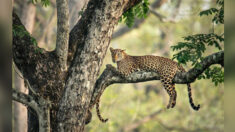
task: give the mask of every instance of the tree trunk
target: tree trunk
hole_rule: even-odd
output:
[[[74,60],[69,71],[69,74],[62,99],[60,105],[57,117],[59,122],[57,131],[77,131],[79,132],[84,130],[85,118],[89,105],[91,97],[97,77],[109,44],[112,34],[115,25],[116,25],[126,6],[131,3],[135,3],[136,1],[129,2],[126,0],[117,2],[112,0],[92,0],[88,3],[87,8],[78,24],[77,24],[72,32],[77,32],[76,35],[81,34],[85,35],[80,37],[76,41],[79,48],[75,55]],[[86,24],[85,28],[83,23],[87,23]]]
[[[86,113],[88,109],[94,85],[107,50],[114,27],[117,23],[122,13],[140,2],[140,0],[136,0],[128,1],[128,0],[117,2],[110,0],[111,1],[101,0],[97,1],[95,0],[91,0],[88,5],[86,10],[80,20],[70,33],[69,44],[68,62],[69,70],[63,72],[58,65],[59,61],[58,57],[55,52],[49,52],[42,50],[40,53],[37,46],[33,43],[32,38],[28,33],[24,34],[23,37],[18,35],[17,32],[25,32],[25,28],[18,28],[23,26],[24,27],[15,13],[13,13],[13,27],[15,34],[13,34],[13,56],[15,64],[29,82],[33,89],[41,96],[46,99],[48,99],[52,102],[52,106],[50,113],[51,131],[83,131],[84,127],[84,121]],[[38,131],[38,123],[37,119],[32,113],[29,122],[32,123],[29,127],[28,131]]]

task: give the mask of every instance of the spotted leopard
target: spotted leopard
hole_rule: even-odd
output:
[[[176,62],[170,59],[158,56],[149,55],[143,56],[132,56],[127,54],[124,50],[120,49],[116,49],[110,48],[113,63],[117,63],[117,67],[118,71],[123,78],[124,76],[124,78],[128,76],[132,73],[138,71],[151,71],[156,72],[160,75],[160,79],[165,89],[169,95],[170,97],[169,102],[167,106],[167,109],[172,108],[176,105],[176,101],[177,95],[175,88],[175,84],[173,83],[173,79],[177,72],[185,72],[184,68]],[[190,84],[187,84],[188,88],[189,103],[190,103],[192,108],[196,111],[200,109],[200,105],[195,106],[193,102]]]
[[[138,71],[153,71],[159,73],[161,81],[163,85],[170,97],[169,102],[167,106],[168,109],[173,108],[176,104],[176,100],[177,94],[175,90],[175,85],[172,81],[177,72],[185,72],[184,68],[177,63],[167,58],[156,56],[151,55],[141,56],[131,56],[125,53],[125,51],[120,49],[116,49],[110,48],[111,53],[112,57],[112,61],[117,64],[118,71],[120,75],[124,78],[128,76],[132,73]],[[196,111],[200,109],[200,105],[196,106],[194,105],[192,97],[191,88],[190,84],[187,84],[188,88],[188,92],[189,100],[190,103],[192,108]],[[103,118],[100,113],[99,106],[99,100],[97,100],[96,105],[96,109],[97,115],[100,121],[102,122],[106,122],[109,120]],[[89,110],[89,115],[91,114]]]

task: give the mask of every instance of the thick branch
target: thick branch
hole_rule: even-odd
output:
[[[61,96],[59,95],[63,89],[64,80],[64,75],[61,71],[59,65],[58,67],[58,62],[59,62],[55,53],[56,52],[48,52],[37,47],[34,37],[33,39],[22,24],[18,16],[13,12],[13,47],[12,45],[13,53],[13,60],[15,64],[19,70],[22,74],[24,78],[28,79],[33,89],[39,94],[45,97],[49,97],[50,99],[57,100]],[[33,77],[32,73],[34,73]]]
[[[125,78],[120,77],[117,73],[117,69],[110,65],[107,65],[105,70],[103,72],[99,78],[96,82],[95,88],[93,94],[90,106],[91,109],[98,98],[101,96],[106,87],[107,87],[112,84],[117,83],[135,83],[149,81],[154,80],[158,80],[161,78],[160,77],[157,73],[153,72],[136,72],[130,75],[129,77]],[[224,51],[221,51],[208,56],[200,63],[201,65],[201,67],[196,67],[191,69],[187,72],[183,73],[179,73],[175,76],[173,81],[174,83],[183,84],[190,83],[194,82],[197,77],[205,70],[210,66],[214,64],[219,64],[223,66],[224,60]]]
[[[67,70],[67,63],[68,47],[69,29],[69,16],[68,5],[67,0],[56,0],[57,10],[57,29],[56,46],[56,52],[59,58],[60,64],[62,71]]]
[[[14,100],[32,108],[32,109],[36,111],[39,121],[39,131],[42,132],[50,132],[50,104],[45,100],[41,98],[37,99],[34,97],[30,95],[27,95],[15,89],[13,89],[12,92],[12,96],[13,100]]]
[[[190,83],[194,82],[196,78],[208,68],[212,65],[215,64],[221,64],[219,65],[224,66],[224,51],[220,51],[220,52],[215,53],[208,56],[200,63],[201,65],[201,67],[196,67],[189,70],[188,72],[184,73],[178,73],[175,77],[173,81],[176,83],[184,84],[186,83]]]

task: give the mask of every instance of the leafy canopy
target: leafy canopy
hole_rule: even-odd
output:
[[[119,22],[124,22],[128,27],[132,27],[134,23],[136,17],[141,18],[146,18],[147,16],[147,14],[149,10],[149,1],[147,0],[142,0],[142,2],[141,2],[135,6],[131,8],[127,11],[124,13],[123,14],[121,18],[120,17]]]
[[[206,34],[199,34],[191,35],[184,37],[185,42],[179,42],[174,46],[170,47],[175,51],[179,52],[173,55],[173,59],[176,59],[179,63],[184,64],[191,62],[193,67],[200,67],[200,63],[204,58],[203,54],[206,50],[208,46],[210,46],[214,47],[219,50],[222,50],[221,45],[224,41],[224,35],[219,35],[215,33],[210,33]],[[224,82],[224,72],[222,68],[223,67],[214,66],[214,67],[206,69],[203,74],[202,74],[196,79],[212,79],[212,81],[216,86],[220,83]],[[224,0],[217,0],[217,3],[218,7],[216,8],[211,8],[207,10],[200,12],[199,16],[208,15],[212,15],[214,16],[212,20],[213,23],[220,24],[224,24]]]

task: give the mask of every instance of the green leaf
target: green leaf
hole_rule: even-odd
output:
[[[121,18],[120,17],[119,22],[124,22],[128,27],[132,27],[134,23],[136,17],[141,18],[146,18],[147,16],[147,14],[149,10],[149,4],[148,0],[142,0],[142,2],[133,7],[124,13],[123,14]]]

